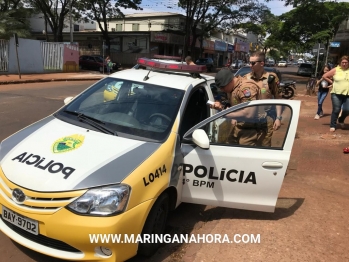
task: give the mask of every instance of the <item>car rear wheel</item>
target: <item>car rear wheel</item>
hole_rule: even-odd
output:
[[[148,216],[142,231],[142,236],[147,235],[154,234],[159,235],[164,233],[167,219],[169,211],[169,198],[168,194],[164,193],[165,194],[160,195],[153,206]],[[154,254],[159,247],[160,243],[140,243],[138,249],[138,254],[144,256],[148,257]]]

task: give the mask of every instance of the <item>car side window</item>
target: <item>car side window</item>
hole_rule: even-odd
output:
[[[200,87],[195,89],[190,96],[187,102],[187,104],[184,112],[183,113],[182,119],[180,127],[180,137],[182,138],[185,133],[191,128],[202,121],[210,116],[210,108],[206,105],[207,99],[208,101],[208,96],[204,87]]]
[[[233,118],[229,116],[229,113],[204,125],[201,129],[205,130],[208,136],[211,145],[234,146],[278,149],[282,149],[284,145],[291,120],[292,115],[292,111],[289,106],[279,105],[282,109],[282,117],[281,126],[277,131],[272,131],[274,120],[276,115],[271,111],[275,109],[275,105],[260,105],[256,106],[251,106],[246,109],[254,111],[255,116],[251,118]]]

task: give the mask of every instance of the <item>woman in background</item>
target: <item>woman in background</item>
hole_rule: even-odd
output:
[[[333,87],[331,93],[332,106],[332,110],[330,126],[330,132],[334,132],[336,130],[337,118],[339,126],[344,129],[344,119],[348,116],[349,112],[349,63],[349,56],[342,56],[340,60],[340,64],[339,65],[323,75],[323,79],[327,81],[331,85],[332,83]],[[341,108],[342,106],[342,115],[338,118]]]
[[[112,64],[111,60],[109,56],[108,55],[105,59],[106,64],[107,68],[107,72],[109,75],[111,70]]]
[[[330,86],[331,88],[332,86],[333,85],[329,85],[327,81],[323,79],[323,75],[332,69],[330,67],[329,65],[325,65],[323,69],[320,72],[320,74],[321,78],[317,81],[316,85],[318,88],[318,109],[316,114],[314,118],[316,120],[323,116],[323,111],[322,106],[324,101],[328,94]]]

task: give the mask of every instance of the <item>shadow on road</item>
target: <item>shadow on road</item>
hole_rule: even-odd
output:
[[[220,207],[213,207],[201,205],[183,203],[174,211],[170,215],[168,225],[165,234],[175,235],[184,234],[190,234],[193,230],[202,228],[206,222],[223,219],[228,219],[232,220],[236,219],[259,220],[279,220],[293,215],[302,205],[304,201],[304,198],[279,198],[277,202],[275,212],[273,213],[269,213],[236,209]],[[170,261],[181,261],[181,256],[182,252],[179,252],[183,249],[185,244],[179,243],[169,243],[165,244],[162,244],[160,248],[156,254],[149,258],[138,256],[126,261],[129,262],[159,262],[170,258]]]

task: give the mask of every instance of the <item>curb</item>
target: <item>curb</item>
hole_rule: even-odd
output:
[[[68,78],[50,79],[39,79],[21,80],[14,80],[4,81],[0,81],[0,85],[16,84],[25,83],[32,83],[43,82],[68,81],[90,81],[99,80],[105,77],[91,77],[89,78]]]

